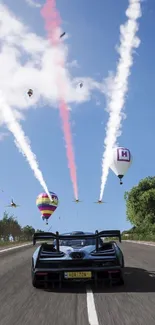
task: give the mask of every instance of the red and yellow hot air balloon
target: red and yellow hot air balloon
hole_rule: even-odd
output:
[[[52,200],[52,202],[46,193],[43,193],[39,194],[36,200],[36,204],[41,213],[42,219],[45,220],[46,220],[46,224],[48,224],[48,220],[50,217],[54,212],[56,210],[59,203],[58,196],[53,192],[49,192],[51,196]]]

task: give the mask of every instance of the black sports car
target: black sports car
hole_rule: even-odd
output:
[[[46,284],[50,281],[53,285],[58,281],[60,288],[63,281],[86,281],[94,280],[96,285],[100,281],[105,281],[111,284],[115,283],[120,284],[124,284],[123,276],[124,260],[123,254],[120,248],[115,241],[107,241],[107,237],[118,237],[121,243],[121,235],[119,230],[106,230],[108,231],[95,232],[95,234],[91,233],[85,233],[81,231],[77,231],[65,234],[53,233],[49,232],[37,233],[33,234],[33,244],[35,245],[37,240],[51,241],[51,243],[44,242],[34,252],[32,259],[32,283],[34,287],[38,287],[42,284]]]

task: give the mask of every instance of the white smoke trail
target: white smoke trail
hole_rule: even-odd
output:
[[[112,148],[116,146],[117,137],[121,135],[121,123],[123,116],[123,109],[125,101],[125,96],[127,92],[128,88],[128,78],[130,74],[130,70],[133,63],[133,52],[134,48],[138,48],[140,44],[140,39],[135,35],[139,28],[138,24],[137,19],[141,17],[141,9],[140,0],[129,0],[129,5],[126,11],[126,16],[128,17],[128,21],[123,25],[120,26],[120,43],[119,52],[120,56],[116,71],[116,75],[114,79],[113,86],[109,97],[108,108],[109,114],[110,114],[106,129],[106,137],[104,141],[105,149],[102,160],[102,175],[101,179],[100,200],[101,200],[103,196],[104,190],[108,176],[111,157]]]
[[[13,112],[9,106],[7,104],[3,98],[1,94],[0,95],[0,114],[1,120],[3,120],[7,126],[7,127],[14,136],[15,138],[15,143],[20,152],[25,156],[31,168],[34,172],[35,177],[48,195],[51,200],[52,200],[46,184],[44,180],[43,176],[39,168],[38,163],[36,159],[36,157],[32,151],[31,148],[29,140],[25,135],[20,125],[16,119]]]

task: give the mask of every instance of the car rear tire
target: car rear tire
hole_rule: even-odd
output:
[[[124,257],[122,257],[122,268],[126,267],[125,266]]]
[[[36,277],[32,269],[31,273],[32,277],[32,283],[33,287],[37,288],[41,287],[40,286],[37,280],[36,281]]]
[[[33,287],[38,288],[40,288],[40,286],[38,282],[37,282],[35,278],[32,280],[32,283]]]
[[[118,280],[118,285],[120,285],[120,286],[125,284],[123,276],[121,274],[119,281]]]

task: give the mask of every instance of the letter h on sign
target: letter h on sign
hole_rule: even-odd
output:
[[[130,162],[131,157],[130,156],[130,151],[126,148],[118,148],[117,151],[117,161],[124,162],[122,161]]]

